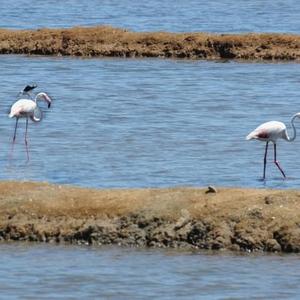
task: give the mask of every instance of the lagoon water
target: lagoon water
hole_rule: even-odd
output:
[[[37,0],[26,1],[22,0],[9,1],[0,1],[0,9],[1,13],[0,28],[26,29],[31,28],[52,27],[92,26],[105,24],[117,27],[124,27],[130,30],[141,31],[164,31],[181,32],[200,31],[226,33],[231,32],[281,32],[300,33],[300,18],[299,1],[295,0],[276,1],[270,0],[262,0],[244,1],[228,0],[224,1],[214,0],[207,1],[189,0],[182,1],[178,0],[155,0],[149,1],[129,0],[91,0],[87,1],[75,0],[56,1],[50,0],[41,1]]]
[[[298,188],[300,184],[299,165],[300,139],[291,144],[283,141],[278,144],[278,155],[288,176],[284,181],[277,169],[269,161],[267,182],[260,181],[264,144],[244,141],[246,134],[262,121],[276,119],[288,122],[291,115],[300,110],[299,99],[299,65],[290,63],[266,64],[251,63],[160,60],[86,59],[40,57],[0,56],[2,90],[0,96],[2,109],[0,114],[1,140],[2,151],[0,155],[1,179],[42,180],[60,184],[71,184],[99,188],[120,188],[186,186],[203,186],[207,185],[282,188]],[[0,292],[7,299],[154,299],[297,299],[299,295],[299,256],[217,254],[154,250],[144,250],[117,248],[93,248],[87,247],[16,244],[1,244],[0,249],[2,261],[0,271]],[[24,121],[20,125],[12,160],[8,160],[14,123],[6,114],[17,93],[28,82],[38,82],[41,90],[47,91],[53,98],[53,108],[48,111],[44,107],[45,119],[39,124],[30,124],[29,140],[31,160],[27,163],[23,139],[24,135]]]
[[[299,257],[294,255],[287,256],[271,255],[244,255],[183,252],[168,250],[146,250],[115,248],[100,248],[68,246],[30,245],[21,243],[17,245],[13,244],[7,244],[1,245],[0,292],[4,299],[125,299],[131,300],[138,299],[298,299],[300,291]]]
[[[87,59],[13,56],[0,56],[1,70],[0,79],[3,87],[0,91],[1,107],[0,118],[2,150],[0,154],[1,179],[36,180],[98,188],[123,188],[218,185],[227,186],[284,188],[296,188],[300,186],[300,138],[291,144],[283,140],[278,142],[278,157],[289,179],[283,180],[273,161],[272,147],[269,153],[268,178],[266,182],[261,181],[263,163],[264,143],[253,141],[245,141],[245,136],[259,124],[269,120],[277,120],[285,122],[290,130],[289,120],[293,114],[300,111],[299,97],[300,71],[298,64],[286,63],[274,64],[202,61],[187,61],[144,59]],[[29,132],[30,162],[26,162],[24,142],[24,119],[20,124],[12,161],[9,156],[15,121],[7,117],[7,112],[18,91],[28,82],[38,82],[40,90],[45,90],[54,98],[53,107],[49,111],[45,108],[45,119],[40,124],[30,124]]]
[[[289,178],[285,181],[272,163],[271,150],[266,182],[261,181],[264,144],[257,142],[245,142],[245,136],[260,123],[274,119],[288,123],[292,114],[300,111],[300,64],[288,63],[261,63],[135,59],[89,59],[46,57],[0,56],[0,129],[0,179],[35,180],[99,188],[124,188],[216,185],[263,188],[300,188],[300,138],[291,144],[281,140],[278,145],[278,157]],[[217,254],[154,250],[18,244],[1,244],[0,293],[6,299],[247,299],[299,299],[299,256]],[[106,24],[138,31],[164,30],[178,32],[189,31],[230,32],[300,32],[299,4],[297,0],[277,1],[171,1],[167,0],[141,1],[57,1],[17,0],[9,3],[0,0],[0,27],[18,29],[101,25]],[[8,160],[15,121],[6,117],[10,106],[16,99],[17,92],[27,84],[37,82],[40,89],[46,91],[53,97],[53,108],[49,111],[45,108],[45,119],[39,124],[30,124],[29,131],[30,162],[26,163],[24,143],[24,122],[21,122],[12,159]]]

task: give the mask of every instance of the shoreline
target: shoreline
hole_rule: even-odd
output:
[[[86,244],[95,245],[111,245],[159,248],[222,250],[255,252],[277,252],[296,253],[300,252],[300,216],[298,212],[300,205],[300,190],[271,190],[219,188],[217,193],[207,193],[207,189],[203,188],[123,189],[114,190],[104,189],[99,190],[35,182],[0,181],[0,241],[30,241],[48,243]]]
[[[132,32],[128,30],[104,26],[96,27],[76,27],[68,29],[54,29],[18,30],[0,29],[0,54],[16,54],[39,55],[92,57],[159,58],[192,59],[221,60],[272,61],[300,61],[300,35],[269,33],[225,34],[195,33],[142,32]]]

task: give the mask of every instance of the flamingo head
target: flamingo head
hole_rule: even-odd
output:
[[[299,112],[295,114],[296,117],[300,117],[300,112]]]
[[[296,118],[300,118],[300,112],[297,113],[292,116],[292,120],[294,120]]]
[[[45,100],[43,101],[47,102],[48,106],[49,109],[51,106],[52,100],[45,92],[41,92],[36,95],[36,100]]]

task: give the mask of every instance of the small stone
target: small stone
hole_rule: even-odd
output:
[[[232,251],[240,251],[241,250],[239,245],[235,244],[233,244],[229,246],[228,249]]]
[[[276,252],[281,252],[282,250],[281,245],[276,241],[278,240],[272,239],[268,239],[266,242],[266,249],[267,251]]]
[[[206,195],[208,193],[217,193],[217,189],[213,186],[208,186],[208,188],[206,192],[205,191]]]
[[[273,200],[268,196],[266,197],[265,197],[264,201],[265,199],[265,204],[267,204],[268,205],[273,203]]]
[[[262,209],[260,208],[252,208],[254,209],[249,209],[248,215],[252,218],[262,219],[263,218]]]

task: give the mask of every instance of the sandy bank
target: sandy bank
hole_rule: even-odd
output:
[[[93,244],[115,244],[127,246],[152,247],[167,247],[213,249],[224,249],[250,251],[257,251],[300,252],[300,247],[300,191],[249,190],[245,189],[220,189],[217,194],[205,193],[205,189],[187,188],[156,189],[116,190],[96,190],[54,185],[44,183],[0,182],[0,240],[22,240],[48,242],[84,243]]]
[[[87,56],[92,57],[151,57],[197,59],[232,59],[255,60],[300,60],[300,35],[278,34],[225,34],[220,35],[203,33],[175,33],[157,32],[141,33],[131,32],[126,30],[101,26],[103,27],[61,29],[15,30],[10,30],[0,29],[0,54],[24,54],[47,55]]]

